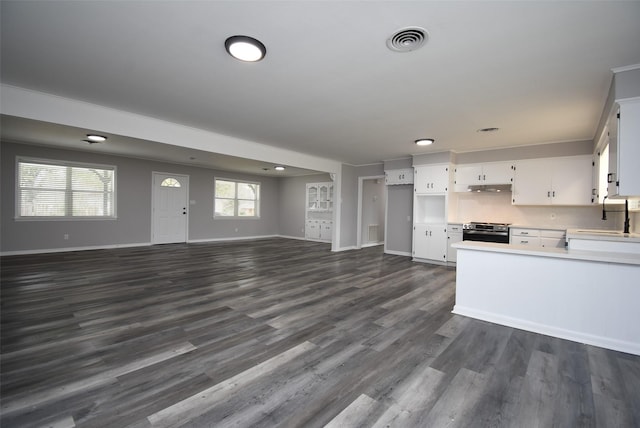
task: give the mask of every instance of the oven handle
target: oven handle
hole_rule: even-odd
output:
[[[502,232],[487,231],[479,230],[463,230],[463,235],[467,234],[472,235],[474,234],[479,235],[483,235],[502,236],[508,236],[509,232],[506,231]]]

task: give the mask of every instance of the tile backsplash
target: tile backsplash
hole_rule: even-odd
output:
[[[560,206],[515,206],[511,204],[511,194],[479,193],[454,193],[450,195],[451,200],[449,216],[449,221],[460,223],[472,221],[501,222],[517,225],[556,228],[560,229],[573,228],[612,229],[623,229],[623,214],[624,204],[606,203],[607,215],[607,221],[602,220],[602,205],[580,207]],[[631,231],[639,232],[640,212],[630,212]]]

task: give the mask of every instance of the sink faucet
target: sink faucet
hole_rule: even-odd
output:
[[[629,234],[630,232],[630,223],[628,207],[628,199],[625,199],[625,206],[624,213],[625,217],[624,222],[624,228],[623,233],[625,234]]]

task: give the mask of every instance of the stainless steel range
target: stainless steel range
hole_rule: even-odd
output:
[[[476,241],[500,243],[509,243],[509,224],[503,223],[472,222],[463,225],[463,240],[468,241]]]

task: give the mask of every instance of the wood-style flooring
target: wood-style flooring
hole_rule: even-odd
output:
[[[1,259],[1,427],[340,427],[640,427],[640,357],[607,350],[452,315],[455,290],[455,269],[411,262],[410,258],[383,254],[381,247],[332,254],[328,244],[282,239],[212,244],[186,244],[7,257]]]

